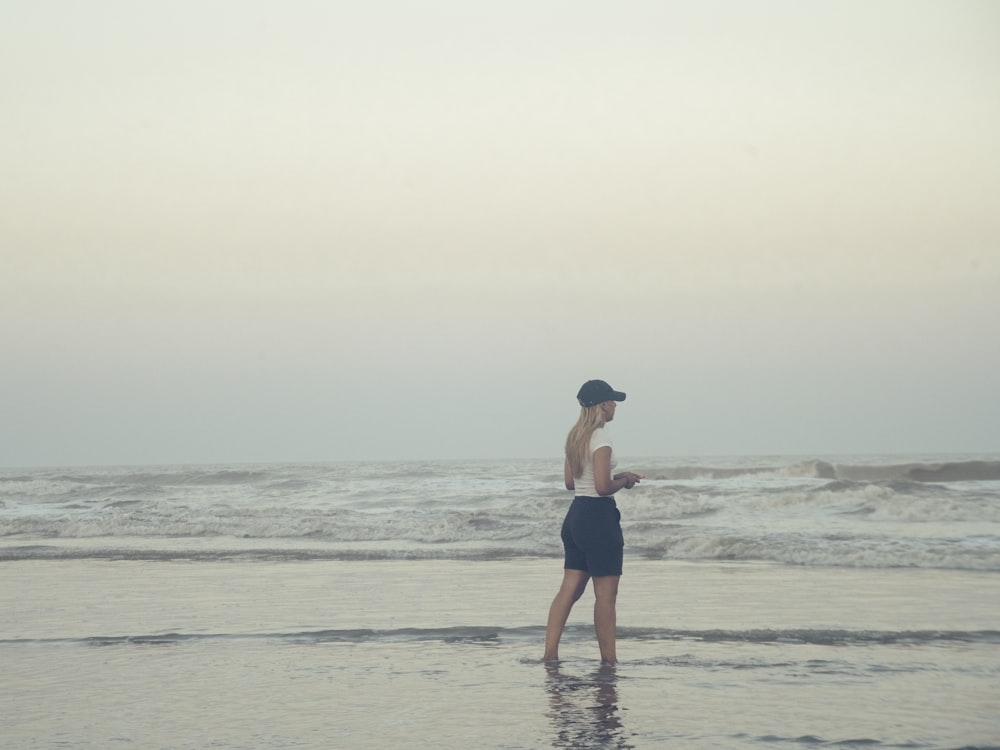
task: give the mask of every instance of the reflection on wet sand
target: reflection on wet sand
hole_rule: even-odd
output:
[[[618,748],[623,750],[634,746],[628,743],[620,712],[625,710],[618,703],[617,673],[615,666],[603,665],[586,676],[569,675],[558,662],[546,664],[547,675],[546,688],[549,704],[548,716],[554,728],[552,747],[557,748]]]

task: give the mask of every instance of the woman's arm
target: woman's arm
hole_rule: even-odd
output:
[[[613,479],[622,479],[626,480],[625,489],[631,489],[636,484],[640,483],[640,481],[646,477],[632,472],[622,472],[614,475]]]
[[[568,458],[564,461],[564,480],[566,489],[571,491],[575,489],[575,481],[573,476],[571,470]]]
[[[622,488],[631,488],[639,479],[638,475],[627,472],[611,477],[611,446],[603,446],[595,451],[593,455],[593,467],[595,483],[595,488],[601,496],[609,496],[613,495]]]

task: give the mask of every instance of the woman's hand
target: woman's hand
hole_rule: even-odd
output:
[[[631,489],[642,480],[645,476],[630,472],[623,472],[616,475],[615,478],[625,480],[625,489]]]

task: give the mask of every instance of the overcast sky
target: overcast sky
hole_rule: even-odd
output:
[[[0,466],[556,456],[578,411],[574,396],[583,380],[602,377],[629,394],[613,427],[619,456],[1000,452],[1000,3],[963,1],[729,2],[610,1],[328,0],[3,0],[0,6]]]

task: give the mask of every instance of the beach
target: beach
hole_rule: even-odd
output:
[[[981,523],[966,547],[980,545],[987,564],[959,567],[896,565],[806,565],[763,559],[674,559],[631,551],[627,556],[618,605],[619,665],[602,669],[592,629],[589,590],[572,614],[557,665],[541,662],[545,614],[561,578],[561,559],[548,551],[528,556],[508,538],[503,552],[453,536],[435,543],[447,554],[431,555],[432,541],[290,537],[285,519],[276,520],[285,536],[253,537],[217,534],[139,535],[139,516],[156,510],[175,533],[181,519],[204,526],[207,504],[193,517],[197,499],[233,509],[232,498],[255,493],[254,519],[273,514],[260,498],[288,479],[264,468],[226,485],[224,501],[201,472],[196,483],[188,468],[158,473],[148,500],[123,506],[119,486],[138,496],[135,470],[108,472],[87,513],[105,531],[129,528],[132,535],[87,536],[71,505],[89,506],[59,490],[61,509],[26,511],[25,472],[7,475],[22,483],[20,503],[5,495],[7,534],[0,539],[0,653],[5,675],[0,687],[0,733],[5,748],[449,748],[713,748],[818,747],[997,748],[1000,739],[1000,574],[990,568],[992,528]],[[515,511],[452,467],[438,467],[419,481],[409,509],[419,508],[420,484],[456,486],[446,504],[476,506],[481,534]],[[652,539],[637,502],[632,511],[622,497],[625,537]],[[894,530],[904,555],[923,537],[931,548],[941,544],[925,520],[904,535]],[[317,499],[312,483],[283,499],[299,518]],[[757,477],[711,479],[732,498],[733,483],[753,484],[758,506],[765,495]],[[698,525],[704,535],[721,514],[673,519],[663,527]],[[773,502],[796,516],[783,478]],[[410,517],[444,528],[444,519],[423,508]],[[696,499],[672,479],[658,490]],[[43,505],[39,484],[55,480],[34,475],[34,505]],[[97,506],[116,518],[97,522]],[[518,492],[512,468],[507,490]],[[851,492],[875,493],[870,484]]]
[[[900,746],[945,748],[996,746],[1000,730],[1000,631],[1000,576],[940,571],[808,569],[749,563],[702,564],[631,561],[623,579],[619,613],[621,662],[613,671],[599,667],[586,597],[573,613],[558,667],[540,662],[545,608],[560,575],[552,561],[515,560],[500,562],[408,561],[259,562],[249,566],[230,563],[38,561],[5,564],[0,643],[7,676],[2,687],[5,747],[193,747],[633,747]]]

